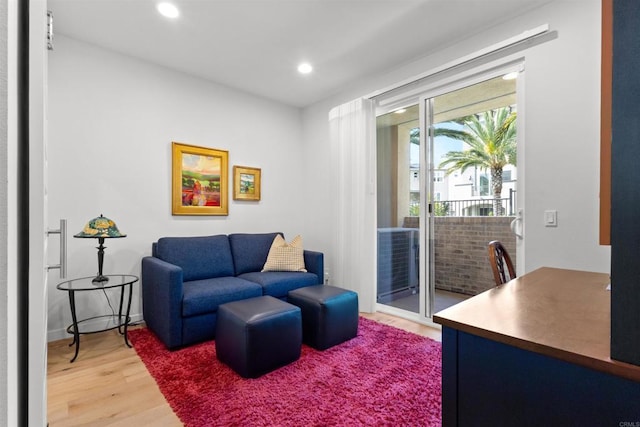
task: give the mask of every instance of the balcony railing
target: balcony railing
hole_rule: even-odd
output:
[[[435,216],[448,216],[452,217],[469,216],[514,216],[517,209],[516,202],[516,191],[510,188],[509,193],[509,197],[499,199],[502,207],[501,212],[497,214],[494,211],[494,198],[491,197],[483,198],[456,200],[433,201],[432,208]],[[412,206],[412,212],[416,211],[417,205]]]

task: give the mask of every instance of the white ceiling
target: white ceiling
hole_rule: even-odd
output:
[[[54,34],[62,34],[228,86],[293,106],[304,107],[342,90],[350,83],[374,74],[393,69],[541,5],[550,0],[174,0],[182,15],[173,21],[163,17],[155,11],[156,0],[49,0],[48,5],[54,16]],[[300,75],[295,69],[300,61],[310,61],[315,67],[310,75]]]

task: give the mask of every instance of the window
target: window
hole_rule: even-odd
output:
[[[481,216],[492,216],[493,214],[493,208],[491,207],[480,207],[478,210],[478,215]]]
[[[480,186],[479,184],[480,190],[480,196],[488,196],[489,194],[489,180],[487,176],[485,175],[481,175],[480,178]]]

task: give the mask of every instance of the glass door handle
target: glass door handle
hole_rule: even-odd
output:
[[[510,222],[510,227],[512,231],[519,239],[523,239],[523,236],[521,231],[522,229],[522,218],[523,220],[522,213],[522,209],[518,209],[518,211],[517,215],[514,220]],[[520,230],[520,232],[518,232],[518,227]],[[517,226],[520,225],[520,227]]]
[[[66,278],[67,262],[67,256],[66,227],[66,219],[60,219],[60,228],[55,230],[51,229],[47,230],[47,235],[56,234],[60,234],[60,263],[56,265],[47,265],[46,269],[48,271],[52,269],[60,269],[60,278]]]

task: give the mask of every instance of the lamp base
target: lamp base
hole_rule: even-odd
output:
[[[109,278],[101,274],[100,274],[93,279],[92,278],[92,283],[101,283],[108,282]]]

